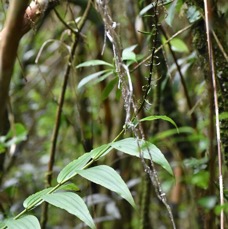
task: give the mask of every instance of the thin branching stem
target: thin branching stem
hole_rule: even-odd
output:
[[[150,166],[147,165],[143,157],[140,143],[140,139],[145,140],[145,136],[142,128],[140,123],[136,127],[132,122],[132,120],[139,120],[138,115],[139,111],[136,106],[132,96],[133,92],[131,89],[133,90],[129,81],[130,72],[126,69],[125,65],[122,60],[121,55],[122,54],[121,45],[115,31],[116,25],[117,23],[113,21],[108,10],[107,1],[99,1],[98,6],[101,14],[105,25],[106,31],[106,35],[112,44],[113,48],[113,52],[115,60],[116,71],[119,77],[119,83],[122,89],[122,96],[125,102],[125,108],[127,113],[126,115],[125,128],[131,129],[134,135],[137,140],[138,148],[140,156],[145,172],[148,173],[152,183],[154,187],[158,197],[163,203],[167,209],[172,225],[174,229],[176,228],[172,212],[168,204],[166,199],[165,194],[162,190],[161,186],[156,169],[155,168],[152,156],[149,148],[148,151],[151,156],[151,162]],[[150,68],[148,80],[148,88],[145,94],[146,98],[150,89],[152,79],[154,60],[156,51],[156,47],[158,36],[158,31],[157,4],[158,2],[156,1],[154,10],[156,19],[156,33],[153,38],[152,45],[152,53],[150,57],[151,62],[150,63]],[[132,107],[134,117],[130,119],[130,111]],[[128,84],[126,82],[125,76],[127,76]],[[141,108],[144,106],[142,104]]]
[[[68,64],[65,72],[64,79],[62,87],[61,95],[60,95],[58,103],[58,108],[56,114],[55,125],[52,136],[49,162],[48,165],[47,177],[46,178],[47,187],[51,187],[53,169],[55,158],[56,153],[57,141],[59,133],[61,118],[62,111],[64,103],[65,95],[67,87],[68,81],[72,67],[73,62],[76,49],[77,45],[78,47],[79,39],[81,37],[78,36],[86,21],[91,4],[92,0],[88,1],[87,7],[78,26],[78,33],[75,34],[75,40],[71,48],[71,52],[68,59]],[[48,203],[45,202],[43,206],[41,225],[43,229],[47,227],[46,226],[48,218]]]
[[[161,45],[155,50],[155,54],[164,47],[164,45],[168,44],[169,42],[184,32],[189,29],[194,25],[192,24],[189,25],[182,29],[177,32],[173,35]],[[135,66],[131,71],[132,72],[136,70],[138,68],[143,64],[144,64],[151,59],[151,55],[153,54],[151,54],[148,56]]]

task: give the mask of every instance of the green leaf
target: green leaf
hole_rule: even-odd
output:
[[[40,205],[43,201],[42,197],[49,193],[53,188],[54,187],[50,187],[35,193],[31,195],[27,198],[25,200],[23,203],[24,208],[26,208],[26,209]],[[80,189],[75,184],[71,183],[67,183],[60,186],[55,192],[58,191],[79,191]]]
[[[107,98],[115,86],[118,82],[118,78],[115,78],[109,82],[106,86],[102,92],[102,100],[108,99]]]
[[[137,62],[136,55],[133,51],[137,46],[138,45],[134,45],[132,46],[131,46],[127,48],[124,49],[122,53],[122,60],[131,60],[135,62]]]
[[[6,227],[5,221],[1,222],[0,223],[0,229],[2,229]]]
[[[174,20],[175,16],[177,16],[176,12],[177,13],[179,12],[181,7],[183,4],[182,0],[174,0],[170,6],[167,12],[167,16],[168,15],[165,19],[166,23],[170,26],[172,27]]]
[[[146,117],[140,120],[141,122],[146,121],[150,121],[154,120],[161,119],[165,121],[168,121],[169,122],[176,127],[178,134],[179,132],[178,128],[175,122],[170,118],[166,116],[149,116],[147,117]]]
[[[35,193],[36,194],[33,194],[26,198],[23,203],[24,208],[25,208],[28,209],[26,208],[34,207],[40,205],[43,201],[42,202],[42,197],[48,193],[52,188],[53,187],[50,187]]]
[[[61,192],[59,193],[48,194],[44,196],[43,195],[43,200],[44,200],[50,204],[65,210],[71,214],[76,216],[91,228],[95,229],[96,227],[90,214],[88,209],[86,205],[80,196],[74,193],[70,192]]]
[[[142,16],[146,13],[151,9],[152,9],[154,5],[152,4],[148,4],[147,6],[142,9],[139,13],[139,16]]]
[[[41,228],[38,220],[35,216],[29,215],[26,216],[22,218],[16,219],[18,220],[10,219],[6,220],[5,223],[8,229],[39,229]]]
[[[102,70],[104,71],[100,71],[92,74],[85,77],[80,81],[78,85],[78,89],[82,88],[84,86],[93,80],[98,78],[100,76],[104,74],[105,73],[107,73],[107,70]]]
[[[4,144],[0,142],[0,154],[5,152],[5,144]]]
[[[214,211],[216,215],[220,215],[221,211],[223,210],[226,215],[228,214],[228,203],[224,203],[226,204],[216,206],[214,210]]]
[[[213,209],[215,206],[217,201],[217,197],[215,196],[206,196],[208,197],[204,197],[198,200],[198,204],[206,209]]]
[[[79,170],[83,169],[84,166],[90,161],[92,157],[91,158],[91,153],[86,153],[82,155],[82,156],[75,160],[71,162],[62,169],[59,174],[57,178],[57,182],[59,183],[63,183],[76,175],[78,171]]]
[[[155,6],[153,5],[155,4],[148,4],[147,6],[142,9],[139,13],[139,16],[142,16],[146,13]],[[172,0],[168,1],[162,1],[162,6],[169,4],[173,2]],[[160,6],[159,2],[158,5],[159,6]]]
[[[27,135],[27,131],[25,127],[20,123],[15,123],[11,128],[8,134],[7,135],[8,138],[16,136],[24,135],[22,136]]]
[[[8,134],[7,133],[7,138],[12,138],[4,144],[8,147],[14,144],[20,143],[21,142],[27,139],[27,131],[25,127],[21,124],[19,123],[15,123],[14,127],[13,125],[12,127]]]
[[[117,193],[123,198],[129,202],[135,208],[135,204],[132,196],[127,186],[118,173],[112,168],[108,166],[104,165],[99,165],[101,166],[97,166],[84,170],[78,171],[78,174],[87,179],[108,189]]]
[[[221,112],[223,113],[219,114],[219,120],[224,120],[228,119],[228,112]]]
[[[208,171],[199,171],[198,173],[194,174],[191,178],[191,183],[201,188],[206,189],[207,189],[209,182],[209,177],[210,179]]]
[[[100,158],[101,157],[102,157],[109,153],[112,149],[109,144],[106,144],[102,145],[96,148],[91,151],[91,157],[96,160]]]
[[[187,10],[187,17],[190,23],[194,23],[196,21],[201,18],[201,14],[200,13],[195,6],[189,6]]]
[[[175,38],[171,40],[170,43],[172,47],[173,51],[180,52],[189,52],[187,45],[184,43],[184,41],[178,38]]]
[[[84,62],[76,66],[78,67],[75,68],[88,67],[93,66],[104,65],[109,66],[113,68],[113,65],[109,63],[102,60],[90,60],[85,62]]]
[[[144,31],[139,31],[138,29],[138,32],[148,36],[148,35],[152,35],[152,34],[151,30],[150,32]]]
[[[80,188],[76,185],[73,183],[67,183],[62,185],[57,189],[57,191],[55,192],[62,191],[74,191],[75,192],[80,191]]]
[[[163,131],[159,133],[154,136],[153,137],[153,142],[155,142],[163,139],[166,138],[170,137],[177,134],[177,129],[168,129],[170,130]],[[179,127],[178,130],[178,134],[183,133],[187,135],[188,133],[188,135],[192,135],[196,134],[196,132],[193,128],[189,127]],[[177,141],[179,137],[175,137],[175,139],[173,136],[172,140],[176,142]]]
[[[146,159],[151,159],[152,156],[152,158],[153,162],[158,164],[162,166],[165,170],[173,176],[173,172],[171,167],[166,159],[160,150],[154,145],[149,142],[146,142],[142,140],[139,140],[139,144],[142,152],[143,157]],[[112,147],[120,151],[130,155],[133,156],[140,157],[138,145],[137,140],[134,138],[128,138],[112,143]]]

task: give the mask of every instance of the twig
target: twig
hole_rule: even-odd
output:
[[[160,46],[155,50],[155,55],[161,48],[162,50],[163,46],[167,44],[173,39],[182,33],[189,29],[194,25],[192,24],[191,24],[186,27],[180,30],[169,38],[168,41],[167,39],[165,43]],[[148,61],[150,60],[152,54],[151,54],[148,56],[142,61],[134,67],[131,71],[132,72],[134,71],[143,64],[144,64]]]
[[[212,30],[212,33],[217,44],[220,50],[227,62],[228,62],[228,56],[222,45],[217,36],[215,32]]]

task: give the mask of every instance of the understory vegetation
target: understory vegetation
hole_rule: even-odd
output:
[[[9,1],[0,0],[0,7],[0,219],[0,229],[23,229],[39,228],[68,229],[92,228],[105,229],[161,229],[165,228],[196,229],[203,229],[227,228],[228,220],[228,81],[228,3],[224,0],[219,1],[209,0],[137,0],[109,0],[45,0],[24,1],[13,0]]]

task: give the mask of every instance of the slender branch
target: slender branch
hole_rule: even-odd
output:
[[[160,45],[155,51],[155,55],[161,48],[162,50],[163,46],[167,44],[173,39],[182,33],[189,29],[194,25],[192,24],[191,24],[186,27],[180,30],[173,35],[167,40],[166,39],[166,43],[165,41],[164,44]],[[153,54],[151,54],[148,56],[142,61],[134,67],[131,71],[132,72],[136,70],[138,68],[143,64],[144,64],[151,59],[151,55]]]
[[[149,75],[147,81],[146,89],[145,94],[144,94],[142,103],[139,108],[138,111],[138,113],[142,110],[146,101],[148,95],[151,89],[152,78],[154,67],[154,61],[156,57],[155,55],[156,53],[156,49],[158,41],[158,0],[156,0],[154,3],[153,11],[154,23],[154,27],[152,27],[151,33],[153,33],[153,29],[155,30],[155,34],[151,36],[151,42],[152,50],[150,56],[149,71]]]
[[[208,53],[209,57],[210,71],[214,98],[214,107],[215,111],[216,127],[217,147],[218,159],[219,175],[219,179],[220,199],[220,205],[222,206],[224,203],[223,183],[222,164],[221,146],[220,141],[220,135],[219,114],[219,110],[217,93],[216,80],[215,71],[214,58],[212,46],[211,33],[210,27],[211,19],[209,12],[210,12],[209,6],[210,2],[209,1],[211,0],[204,0],[205,16],[206,31],[207,37]],[[223,209],[221,209],[220,218],[220,229],[224,229],[224,213]]]
[[[212,33],[215,40],[220,50],[227,62],[228,62],[228,55],[225,50],[223,46],[219,40],[219,39],[214,31],[212,29]]]
[[[189,111],[191,111],[193,107],[192,104],[188,91],[186,83],[183,75],[181,69],[180,64],[179,66],[177,58],[176,56],[173,50],[172,50],[170,42],[167,43],[172,56],[174,60],[175,64],[177,68],[177,70],[180,76],[182,86],[183,86],[184,93],[187,103]],[[197,119],[195,114],[193,110],[191,113],[191,114],[192,125],[195,129],[197,124]],[[162,26],[161,29],[161,30],[167,41],[168,37]]]
[[[54,9],[54,11],[57,17],[63,25],[67,28],[74,34],[75,34],[78,32],[74,29],[64,21],[56,9]]]
[[[59,135],[60,124],[62,111],[64,103],[65,95],[68,81],[72,67],[73,62],[76,49],[80,39],[79,34],[83,27],[85,23],[92,2],[93,1],[89,0],[87,6],[87,7],[79,23],[78,27],[78,31],[75,35],[75,40],[73,44],[72,45],[71,52],[68,59],[68,64],[64,77],[61,94],[59,98],[58,105],[59,103],[58,108],[56,114],[56,118],[55,125],[52,136],[49,162],[48,165],[47,177],[46,178],[47,187],[51,186],[53,169],[54,164],[55,160],[56,151],[58,135]],[[47,227],[46,226],[48,218],[48,203],[45,202],[43,206],[41,225],[43,229]]]

